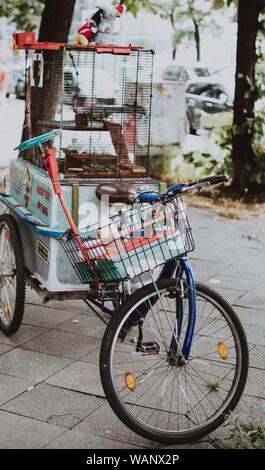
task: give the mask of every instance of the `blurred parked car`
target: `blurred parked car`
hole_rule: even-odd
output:
[[[25,69],[20,66],[22,65],[15,65],[8,68],[8,79],[7,96],[19,99],[24,99],[25,97]]]
[[[189,65],[179,64],[175,61],[172,61],[165,69],[162,75],[162,80],[178,81],[185,82],[191,79],[195,79],[198,77],[210,77],[216,70],[204,64],[197,63],[193,65]]]
[[[22,78],[18,78],[17,81],[15,88],[15,95],[17,99],[21,99],[24,100],[25,98],[25,79],[24,77]]]
[[[192,80],[188,81],[186,91],[187,113],[188,126],[191,133],[196,133],[201,127],[201,115],[218,113],[233,110],[234,92],[234,84],[232,80],[227,82],[209,77],[211,78],[199,78],[196,80]]]

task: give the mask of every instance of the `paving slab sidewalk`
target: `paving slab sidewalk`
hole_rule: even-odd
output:
[[[60,303],[56,302],[44,306],[35,294],[29,289],[25,315],[22,327],[18,333],[9,339],[0,333],[0,448],[129,448],[153,448],[161,446],[143,439],[126,428],[116,417],[105,400],[99,377],[98,358],[100,343],[106,325],[80,301]],[[213,213],[191,208],[189,212],[195,240],[196,249],[190,258],[197,278],[209,284],[232,302],[246,330],[250,349],[250,368],[248,381],[243,398],[238,406],[238,414],[243,417],[252,406],[265,416],[265,316],[264,308],[265,288],[265,217],[243,221],[232,221],[218,217]],[[211,448],[211,440],[206,438],[202,441],[178,448]],[[209,437],[226,436],[228,431],[225,426]]]
[[[17,334],[8,339],[0,332],[0,448],[83,448],[92,449],[147,448],[160,447],[155,443],[144,440],[127,429],[116,417],[106,402],[100,383],[98,368],[99,345],[106,326],[81,301],[53,302],[43,306],[38,296],[29,289],[27,297],[27,305],[23,325]],[[246,330],[250,352],[250,372],[244,395],[237,408],[238,415],[244,418],[252,407],[265,420],[265,280],[265,216],[241,221],[232,221],[219,217],[208,211],[193,209],[189,211],[196,247],[191,259],[196,277],[218,291],[233,304]],[[0,181],[7,172],[4,167],[16,154],[13,149],[19,141],[23,115],[23,102],[7,100],[6,119],[0,125],[0,133],[5,136],[0,166]],[[178,448],[211,448],[211,440],[205,438],[200,442]],[[225,425],[209,437],[227,437],[229,431]],[[15,114],[17,124],[15,132],[12,119]]]

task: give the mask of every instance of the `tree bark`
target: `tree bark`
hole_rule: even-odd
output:
[[[196,58],[197,62],[200,62],[201,58],[201,46],[200,35],[199,26],[195,19],[193,17],[192,19],[194,26],[195,30],[194,32],[194,36],[196,48]]]
[[[48,42],[67,43],[69,33],[72,21],[76,0],[45,0],[45,6],[43,11],[39,34],[38,42]],[[44,51],[45,73],[45,85],[43,89],[33,89],[32,99],[37,102],[37,106],[41,101],[43,105],[40,115],[39,113],[40,109],[35,109],[36,116],[41,115],[43,120],[47,119],[48,120],[53,119],[55,113],[58,106],[58,101],[60,101],[61,97],[62,74],[63,60],[62,52],[56,52],[58,58],[55,69],[54,64],[54,51]]]
[[[59,103],[62,90],[62,69],[63,63],[62,56],[62,52],[44,51],[44,68],[45,83],[43,88],[38,88],[32,87],[31,94],[31,112],[30,119],[32,135],[35,136],[50,130],[43,127],[41,122],[48,121],[52,121]],[[42,16],[38,40],[40,42],[53,42],[66,43],[67,41],[71,25],[76,0],[46,0]],[[22,136],[22,141],[26,140],[31,137],[29,134],[29,127],[25,119]],[[54,54],[57,54],[56,69],[54,67]],[[30,152],[28,158],[32,159],[32,152]]]
[[[76,0],[45,0],[45,6],[43,11],[38,40],[41,42],[51,41],[52,42],[67,42],[72,20]]]
[[[258,21],[261,8],[260,0],[239,0],[238,9],[238,28],[236,78],[235,93],[233,127],[234,134],[233,137],[233,147],[232,154],[234,175],[232,187],[238,193],[243,194],[247,191],[251,191],[252,187],[251,180],[251,175],[254,165],[254,154],[252,148],[252,135],[247,128],[247,122],[254,117],[254,112],[255,102],[254,98],[246,98],[246,94],[249,90],[249,84],[245,77],[249,77],[252,82],[255,82],[255,68],[257,60],[256,49],[256,42],[258,30]]]

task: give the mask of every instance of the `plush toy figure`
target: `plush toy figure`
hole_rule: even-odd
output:
[[[111,2],[100,2],[99,6],[102,16],[102,20],[99,27],[99,31],[96,37],[96,44],[109,44],[110,40],[110,36],[113,32],[115,20],[121,16],[124,10],[122,3],[122,0],[118,6],[113,6]]]
[[[87,22],[78,29],[74,38],[74,44],[87,45],[91,43],[92,44],[94,43],[96,35],[98,34],[100,24],[103,18],[102,13],[102,11],[99,7],[98,9],[92,17],[86,21]]]
[[[97,10],[90,19],[87,20],[85,24],[78,29],[74,38],[74,44],[85,45],[104,44],[108,44],[110,40],[110,35],[112,34],[114,26],[114,21],[122,15],[124,8],[122,4],[124,0],[121,0],[119,5],[115,7],[112,5],[111,1],[105,1],[99,2],[99,5],[97,6]]]

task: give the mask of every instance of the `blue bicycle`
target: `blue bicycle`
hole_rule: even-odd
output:
[[[102,343],[100,359],[101,380],[110,406],[125,425],[141,436],[158,442],[176,444],[195,440],[215,430],[236,406],[245,387],[248,370],[248,348],[245,333],[233,308],[217,293],[203,284],[195,282],[186,254],[194,248],[191,232],[181,198],[185,192],[226,181],[225,176],[214,176],[192,183],[183,183],[170,187],[164,194],[144,193],[139,195],[136,202],[141,203],[141,209],[135,211],[124,221],[124,225],[112,233],[112,272],[123,271],[133,277],[141,272],[149,272],[152,281],[134,292],[127,298],[109,322]],[[164,266],[157,279],[151,270],[164,262]],[[120,256],[113,255],[113,239]]]

